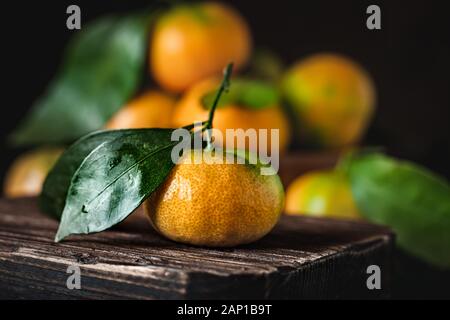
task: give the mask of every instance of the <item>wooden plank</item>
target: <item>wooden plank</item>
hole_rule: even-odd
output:
[[[132,222],[108,231],[87,236],[75,236],[59,244],[52,242],[58,223],[41,214],[37,208],[36,199],[1,200],[0,205],[0,298],[57,299],[78,299],[129,298],[145,299],[216,298],[384,298],[390,295],[390,267],[393,237],[389,229],[362,222],[357,222],[284,216],[274,230],[266,237],[254,244],[227,249],[216,249],[183,245],[165,239],[154,233],[145,221],[139,220],[139,216]],[[366,286],[366,267],[373,264],[380,266],[382,273],[382,290],[368,290]],[[68,265],[78,265],[81,270],[81,290],[69,290],[66,286]]]
[[[280,163],[279,174],[284,186],[287,188],[291,182],[301,175],[313,170],[320,170],[333,168],[339,160],[339,152],[326,151],[316,152],[311,151],[309,152],[301,151],[303,152],[291,152],[284,155],[280,158]]]

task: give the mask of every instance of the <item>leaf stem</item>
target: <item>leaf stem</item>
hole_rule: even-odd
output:
[[[209,113],[209,117],[205,128],[207,136],[208,134],[207,141],[207,148],[210,148],[211,144],[211,137],[209,133],[209,131],[212,127],[215,111],[216,109],[221,96],[224,91],[228,91],[230,84],[230,78],[232,73],[233,67],[233,63],[229,63],[224,70],[223,74],[223,78],[220,86],[216,95],[212,106]]]

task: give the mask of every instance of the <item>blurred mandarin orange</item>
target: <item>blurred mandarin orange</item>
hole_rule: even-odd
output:
[[[318,54],[306,58],[293,65],[285,74],[282,81],[282,89],[283,95],[295,116],[296,130],[300,141],[305,145],[335,148],[340,148],[353,145],[359,142],[365,131],[373,114],[375,103],[375,87],[368,73],[360,66],[348,58],[333,54]]]
[[[5,196],[10,198],[23,197],[38,196],[41,192],[44,181],[48,173],[64,150],[57,148],[39,148],[23,154],[17,157],[7,171],[4,183],[4,192]]]
[[[156,90],[150,90],[130,101],[127,105],[122,108],[109,120],[105,126],[106,129],[121,129],[144,128],[166,128],[170,127],[173,108],[175,104],[175,99],[169,95]]]
[[[248,129],[279,129],[279,151],[283,152],[287,149],[290,139],[290,127],[289,122],[281,107],[276,104],[259,109],[249,108],[244,105],[240,105],[233,102],[227,103],[227,94],[225,93],[220,101],[226,101],[216,109],[213,124],[213,128],[221,131],[223,140],[218,137],[214,136],[215,141],[218,146],[225,148],[226,144],[226,129],[243,129],[244,131]],[[173,118],[173,127],[179,127],[191,124],[198,121],[204,121],[208,120],[209,108],[206,107],[203,102],[204,97],[211,93],[214,93],[220,82],[217,78],[211,78],[199,82],[190,88],[181,98],[174,109]],[[268,132],[268,146],[261,146],[261,151],[270,153],[272,141]],[[232,80],[230,91],[234,89],[233,84],[237,86],[237,80]],[[254,152],[258,152],[258,146],[249,149]],[[237,147],[237,138],[233,144]]]
[[[325,170],[321,171],[315,171],[302,175],[292,182],[287,189],[286,198],[285,210],[287,214],[302,214],[312,216],[357,219],[361,218],[360,214],[352,195],[350,185],[345,174],[341,172],[333,170]]]
[[[227,5],[213,2],[177,5],[163,15],[156,23],[152,36],[150,47],[150,63],[151,73],[155,79],[163,88],[175,92],[182,92],[196,82],[207,77],[219,74],[228,63],[233,62],[236,70],[241,68],[247,61],[251,53],[252,43],[250,31],[245,21],[237,11]]]

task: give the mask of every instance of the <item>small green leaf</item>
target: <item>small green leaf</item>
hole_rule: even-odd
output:
[[[171,141],[172,129],[143,129],[141,130],[128,130],[126,134],[100,144],[86,157],[71,179],[71,183],[68,191],[65,205],[55,241],[59,241],[71,234],[85,234],[102,231],[120,222],[130,214],[163,182],[174,165],[171,158],[172,147],[179,142]]]
[[[360,210],[365,217],[374,222],[390,226],[396,232],[398,245],[412,254],[438,266],[445,267],[450,267],[450,188],[447,181],[418,166],[408,162],[399,161],[380,154],[368,154],[364,155],[352,155],[346,161],[346,169],[349,173],[353,194]]]
[[[144,70],[149,24],[149,15],[131,15],[124,17],[104,17],[83,28],[69,44],[61,70],[48,88],[46,94],[36,101],[28,115],[15,132],[9,137],[12,144],[21,145],[44,143],[55,143],[72,141],[87,133],[100,129],[109,118],[135,93]]]
[[[269,107],[273,107],[279,104],[279,95],[276,88],[268,83],[258,80],[238,79],[234,79],[233,82],[228,91],[223,94],[219,103],[218,104],[218,108],[229,105],[233,105],[255,110],[260,110]],[[213,103],[217,93],[215,90],[206,94],[202,99],[202,103],[205,109],[209,110]]]
[[[50,171],[45,180],[41,194],[39,198],[39,204],[42,211],[59,220],[60,219],[65,205],[65,201],[72,177],[85,158],[97,147],[102,143],[113,140],[120,136],[136,132],[133,130],[114,130],[112,131],[100,131],[89,134],[79,139],[64,152]]]

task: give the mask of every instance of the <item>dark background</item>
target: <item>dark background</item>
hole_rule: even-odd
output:
[[[443,1],[318,1],[279,1],[229,1],[242,12],[249,22],[257,45],[270,48],[279,53],[288,64],[311,53],[330,51],[346,54],[365,66],[374,78],[378,92],[378,109],[374,120],[363,143],[370,145],[381,145],[394,155],[421,163],[449,178],[450,148],[450,132],[449,128],[450,110],[449,83],[450,67],[449,58],[450,20]],[[150,1],[77,1],[1,2],[2,79],[1,112],[1,143],[0,180],[15,156],[24,150],[14,150],[7,147],[3,139],[17,124],[27,111],[36,97],[43,93],[47,84],[57,70],[63,49],[68,40],[76,32],[66,29],[66,9],[69,4],[80,5],[82,13],[82,25],[101,14],[139,9],[149,7]],[[369,4],[379,4],[382,12],[382,30],[369,31],[366,27],[366,9]]]

